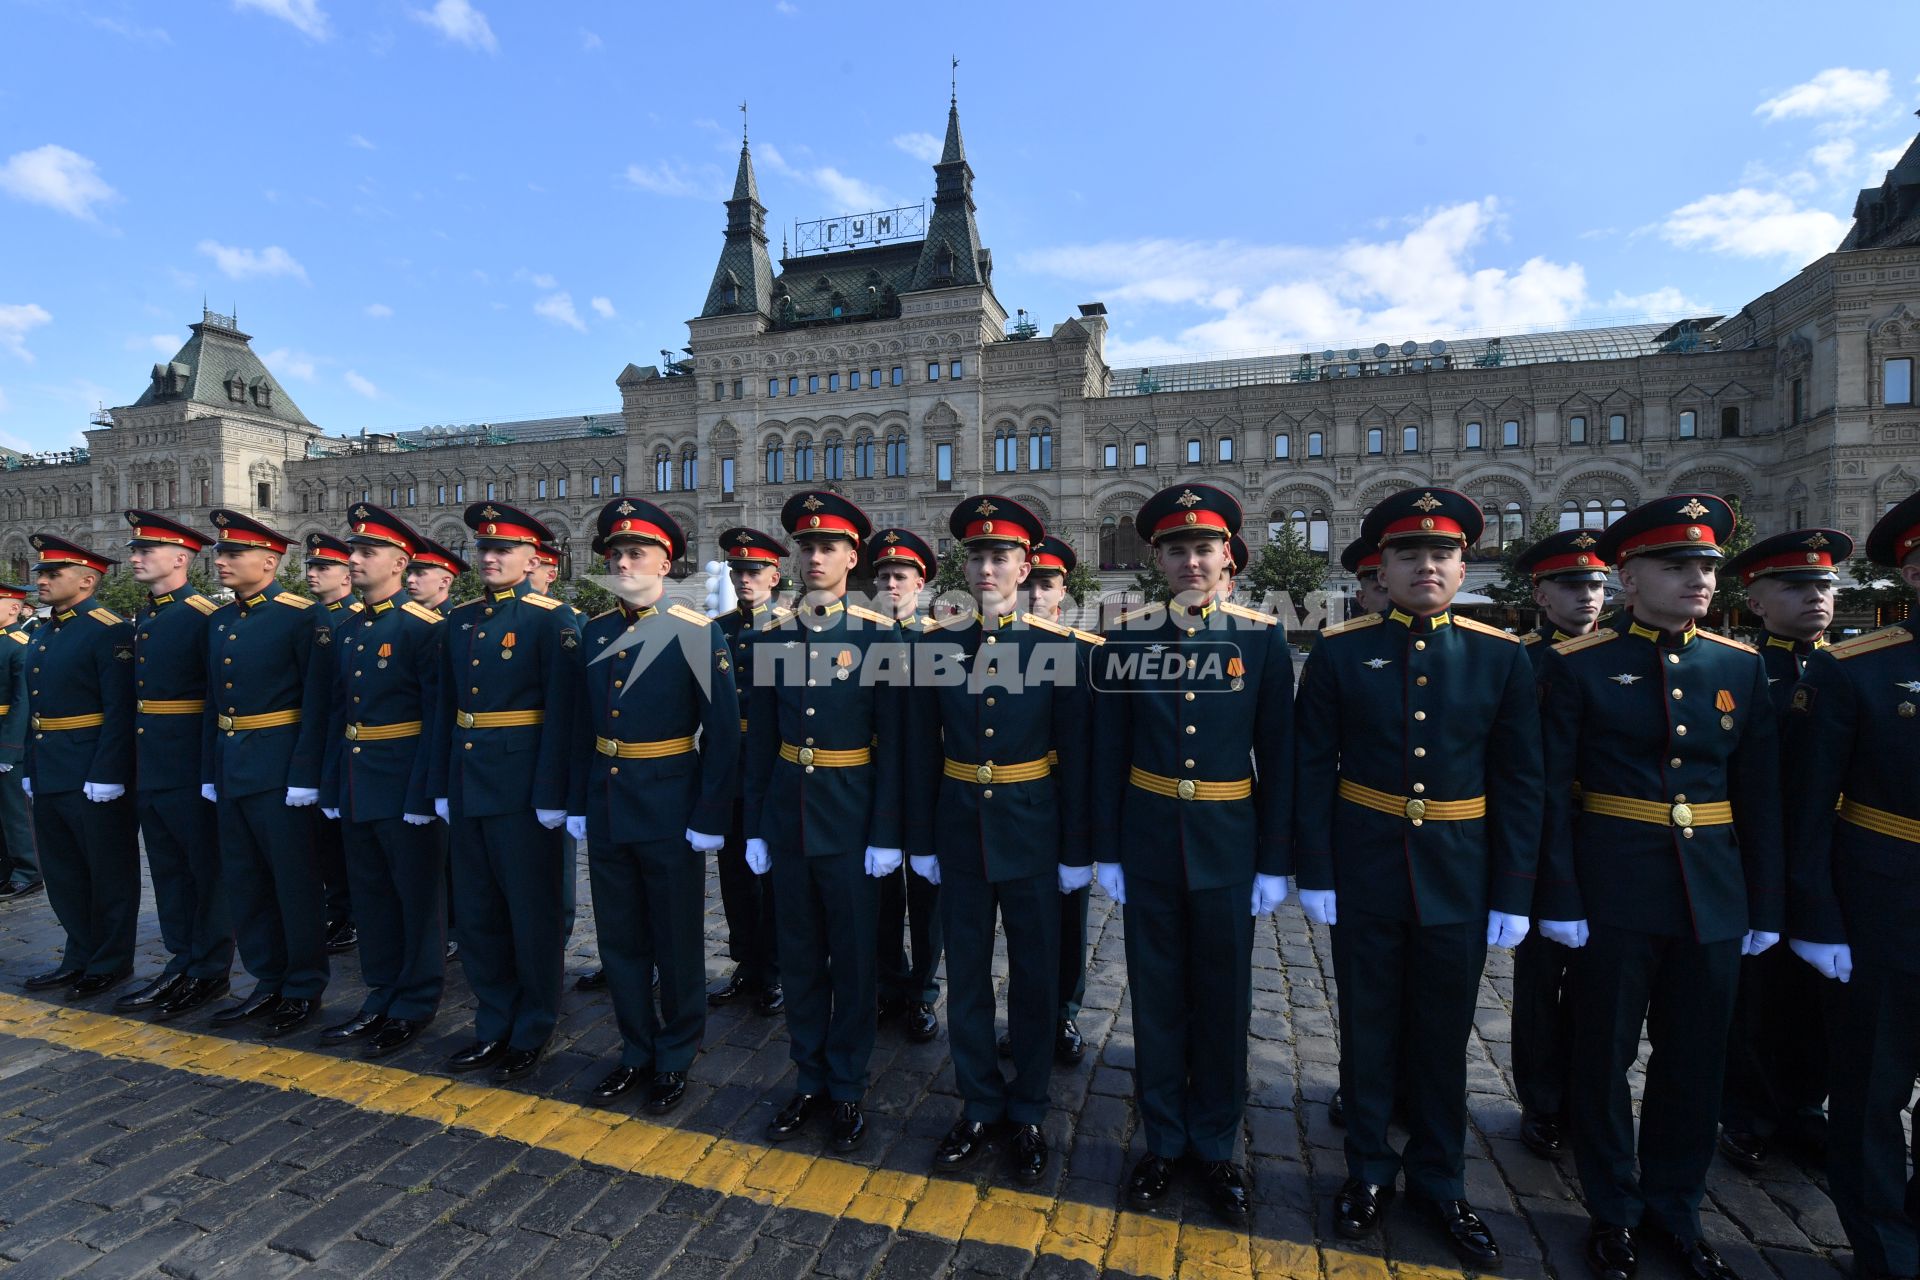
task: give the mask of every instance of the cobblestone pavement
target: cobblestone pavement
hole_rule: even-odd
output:
[[[1117,1189],[1132,1159],[1131,1048],[1120,915],[1095,893],[1083,1064],[1058,1071],[1047,1130],[1057,1157],[1039,1189],[1015,1193],[984,1168],[974,1180],[927,1177],[933,1147],[959,1113],[944,1038],[919,1046],[884,1027],[872,1064],[868,1141],[852,1159],[829,1158],[819,1137],[768,1149],[760,1130],[792,1086],[782,1023],[739,1007],[715,1012],[684,1103],[663,1122],[582,1105],[585,1090],[616,1061],[617,1038],[607,997],[569,992],[550,1054],[522,1091],[481,1087],[440,1075],[439,1062],[469,1039],[471,999],[455,965],[447,1008],[417,1045],[376,1067],[319,1051],[315,1031],[272,1045],[213,1034],[202,1017],[166,1028],[17,995],[0,995],[0,1254],[11,1277],[98,1276],[637,1276],[898,1276],[1279,1275],[1343,1280],[1459,1274],[1436,1232],[1400,1207],[1374,1247],[1333,1239],[1327,1219],[1344,1160],[1325,1105],[1337,1082],[1329,941],[1289,903],[1257,931],[1247,1156],[1256,1205],[1251,1237],[1214,1228],[1197,1194],[1151,1216],[1118,1211]],[[1469,1192],[1506,1249],[1508,1276],[1583,1276],[1584,1220],[1568,1170],[1534,1158],[1520,1145],[1508,1074],[1510,956],[1492,954],[1470,1056]],[[1817,1177],[1778,1157],[1763,1180],[1715,1164],[1709,1188],[1708,1235],[1747,1280],[1826,1280],[1845,1267],[1844,1239]],[[0,971],[9,987],[53,960],[58,937],[43,895],[0,913]],[[350,955],[337,964],[326,1011],[344,1017],[358,1006],[357,970]],[[593,923],[584,876],[570,971],[593,967]],[[709,974],[728,972],[716,884],[709,884]],[[160,946],[148,899],[136,978],[158,967]],[[1656,1254],[1642,1275],[1668,1280],[1676,1273]]]

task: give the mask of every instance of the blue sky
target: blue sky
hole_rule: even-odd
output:
[[[332,433],[612,408],[619,369],[683,345],[717,257],[745,97],[772,238],[796,221],[930,198],[930,151],[945,125],[949,54],[958,56],[961,116],[998,298],[1049,327],[1094,298],[1109,305],[1115,366],[1208,353],[1437,337],[1739,306],[1839,242],[1858,187],[1875,184],[1920,126],[1920,8],[1885,5],[1858,23],[1801,4],[1425,5],[847,5],[801,0],[666,6],[557,0],[0,0],[0,444],[37,450],[72,445],[96,404],[129,403],[208,302],[232,310],[306,414]]]

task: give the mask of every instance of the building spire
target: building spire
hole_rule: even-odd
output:
[[[740,103],[743,120],[743,139],[732,197],[725,202],[728,214],[724,245],[702,316],[750,313],[767,314],[771,299],[772,275],[765,229],[765,207],[760,203],[747,134],[747,102]]]
[[[926,237],[912,286],[914,290],[986,283],[990,261],[981,247],[972,194],[973,173],[966,159],[957,106],[957,72],[952,88],[946,134],[940,161],[934,165],[936,189]]]

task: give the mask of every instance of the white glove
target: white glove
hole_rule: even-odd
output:
[[[12,764],[4,763],[0,763],[0,776],[9,773],[15,768]]]
[[[909,860],[913,872],[937,887],[941,880],[941,871],[937,856],[929,855],[915,855]]]
[[[587,821],[585,815],[567,815],[565,827],[568,836],[578,841],[584,841],[586,837]]]
[[[321,810],[322,815],[329,820],[339,821],[341,812],[338,808],[332,808],[322,807]]]
[[[770,856],[765,840],[760,838],[751,838],[745,842],[744,857],[749,869],[757,876],[766,875],[770,867]]]
[[[1510,949],[1515,947],[1529,934],[1530,920],[1526,917],[1498,911],[1490,911],[1487,935],[1488,946]]]
[[[209,803],[217,803],[217,791],[214,784],[203,784],[200,790],[202,798]]]
[[[1120,863],[1098,863],[1096,867],[1096,877],[1104,893],[1117,904],[1124,905],[1126,900],[1124,870]]]
[[[1336,890],[1316,890],[1302,888],[1299,892],[1300,902],[1306,918],[1312,923],[1330,925],[1337,923]]]
[[[1776,944],[1780,939],[1780,935],[1776,932],[1749,930],[1743,939],[1741,955],[1746,956],[1757,956]]]
[[[403,813],[403,821],[409,825],[426,826],[432,824],[435,820],[434,815],[427,815]]]
[[[286,789],[285,802],[288,807],[305,807],[315,805],[318,800],[318,790],[313,788],[290,787]]]
[[[441,797],[433,801],[435,815],[442,821],[450,823],[450,815],[449,802],[447,798]]]
[[[564,810],[546,809],[540,809],[536,808],[534,812],[537,820],[543,828],[550,830],[560,829],[564,824],[567,815]]]
[[[1251,897],[1251,914],[1256,917],[1263,917],[1271,914],[1286,898],[1288,889],[1286,877],[1256,874]]]
[[[865,852],[865,864],[866,872],[870,877],[883,878],[892,874],[901,867],[903,859],[902,851],[897,849],[886,849],[869,846]]]
[[[1853,968],[1850,945],[1845,943],[1835,944],[1819,943],[1793,939],[1788,943],[1794,954],[1813,967],[1824,977],[1835,979],[1843,983],[1849,981]]]
[[[724,845],[724,837],[720,836],[701,833],[689,828],[684,833],[686,840],[694,850],[705,853],[719,850]]]
[[[30,778],[22,776],[21,783],[23,791],[27,798],[32,799],[33,791]]]
[[[126,787],[121,784],[107,784],[88,782],[83,784],[83,793],[90,801],[101,803],[111,801],[125,795]]]
[[[1057,864],[1057,870],[1060,893],[1067,894],[1075,892],[1090,885],[1093,879],[1094,869],[1091,865],[1081,866],[1069,866],[1065,864]]]
[[[1583,919],[1572,921],[1553,921],[1544,919],[1539,922],[1540,934],[1548,940],[1572,948],[1583,947],[1589,939],[1590,931],[1587,921]]]

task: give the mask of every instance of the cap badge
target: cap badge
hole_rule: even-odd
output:
[[[1687,527],[1686,534],[1687,539],[1691,542],[1697,542],[1702,540],[1704,536],[1703,530],[1699,526],[1695,525]]]
[[[734,540],[738,545],[746,546],[752,543],[752,535],[743,529],[736,536]]]
[[[1421,521],[1421,527],[1423,531],[1428,531],[1433,530],[1436,526],[1435,520],[1430,517],[1423,517]]]
[[[889,544],[895,544],[899,542],[900,538],[897,532],[889,530],[885,535],[883,540]]]
[[[1430,512],[1439,508],[1444,505],[1441,501],[1435,498],[1430,492],[1426,492],[1412,504],[1415,508],[1424,512]],[[1431,522],[1422,527],[1432,528]]]
[[[624,500],[615,510],[622,515],[629,515],[637,509],[629,502]]]
[[[1591,547],[1597,544],[1597,540],[1583,531],[1579,536],[1572,540],[1572,545],[1583,550]]]
[[[994,523],[990,520],[982,522],[981,529],[982,534],[991,534],[994,530]]]
[[[1807,563],[1811,565],[1819,565],[1822,561],[1822,557],[1816,552],[1809,552],[1805,558]]]
[[[483,508],[480,514],[484,520],[497,520],[500,513],[489,505]]]
[[[1179,505],[1190,508],[1200,503],[1203,500],[1189,489],[1185,489],[1176,500]]]
[[[368,518],[367,509],[363,506],[357,506],[353,513],[354,520],[363,521]]]
[[[31,540],[32,545],[37,549],[44,548],[44,540],[40,535],[35,535]]]
[[[1805,547],[1816,550],[1826,547],[1830,540],[1826,539],[1824,534],[1816,532],[1803,543]]]
[[[983,499],[975,508],[975,513],[982,516],[990,516],[995,513],[998,509],[989,499]]]
[[[221,527],[225,527],[230,523],[229,518],[226,514],[222,513],[214,516],[214,522]]]
[[[825,504],[815,495],[809,494],[802,504],[804,509],[811,512],[820,510]]]
[[[1577,557],[1577,564],[1582,567],[1590,566],[1591,562],[1591,557],[1585,554],[1582,554]]]
[[[818,528],[821,524],[821,518],[816,515],[808,517],[807,526],[810,528]]]
[[[1690,498],[1688,503],[1681,507],[1678,513],[1696,521],[1708,513],[1710,509],[1704,505],[1696,498]]]

